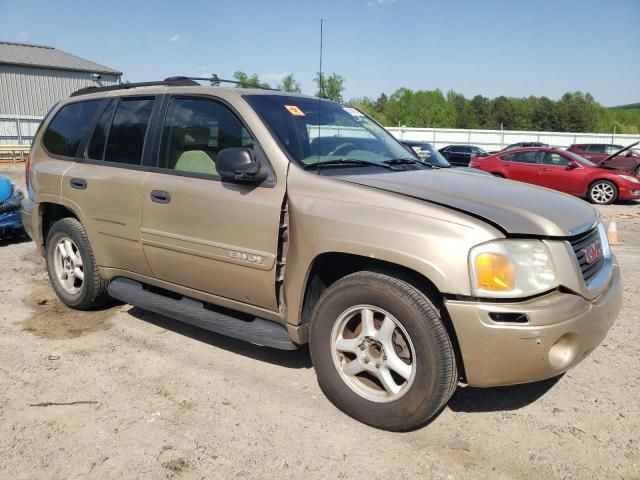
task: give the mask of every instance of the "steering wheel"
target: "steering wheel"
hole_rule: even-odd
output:
[[[357,149],[357,146],[353,143],[349,142],[345,142],[345,143],[340,144],[332,151],[327,155],[330,156],[335,156],[340,152],[345,149],[349,147],[352,147],[348,150],[343,153],[347,153],[352,150]]]

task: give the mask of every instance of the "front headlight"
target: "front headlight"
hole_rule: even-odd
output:
[[[637,178],[632,176],[626,175],[618,175],[622,178],[633,183],[640,183],[640,180]]]
[[[472,248],[469,255],[470,274],[473,294],[479,297],[519,298],[531,296],[559,286],[552,258],[547,246],[539,240],[496,240]]]

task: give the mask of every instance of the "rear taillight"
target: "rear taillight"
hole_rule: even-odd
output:
[[[30,156],[26,156],[25,171],[25,178],[27,189],[31,188],[30,187]]]

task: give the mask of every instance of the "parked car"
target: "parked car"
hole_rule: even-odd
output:
[[[427,142],[408,140],[402,140],[401,143],[410,149],[423,161],[436,168],[449,168],[453,167],[433,145]],[[474,168],[464,167],[454,167],[462,171],[479,174],[488,174],[485,172]]]
[[[89,88],[76,92],[55,107],[34,137],[27,178],[31,190],[21,209],[25,226],[45,257],[51,285],[63,304],[82,310],[99,308],[112,298],[260,346],[292,350],[308,343],[319,384],[328,399],[349,415],[377,428],[402,431],[423,425],[440,412],[460,383],[478,387],[515,384],[555,377],[580,362],[603,340],[620,310],[623,290],[618,265],[596,209],[579,200],[534,186],[446,169],[429,169],[377,123],[356,109],[313,97],[267,90],[201,86],[184,77],[164,81]]]
[[[567,150],[589,160],[593,163],[598,164],[617,152],[625,148],[621,145],[607,144],[573,144]],[[640,176],[640,152],[630,149],[622,154],[616,155],[608,160],[606,164],[609,167],[621,170],[630,171]]]
[[[20,213],[20,207],[24,195],[21,189],[15,187],[7,177],[0,176],[0,240],[9,237],[17,236],[22,234],[22,221]]]
[[[572,152],[549,148],[527,148],[499,153],[488,157],[473,159],[471,166],[488,172],[494,175],[537,185],[585,198],[595,204],[609,204],[617,200],[640,199],[640,178],[615,169],[598,166],[590,161]]]
[[[521,148],[536,147],[551,147],[548,144],[540,142],[517,142],[519,143],[515,143],[503,148],[501,151],[507,151]]]
[[[490,155],[481,148],[473,145],[450,145],[439,150],[442,155],[454,166],[468,166],[472,156],[477,156],[482,157]]]

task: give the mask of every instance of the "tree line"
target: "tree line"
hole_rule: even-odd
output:
[[[530,96],[525,98],[500,96],[492,99],[479,95],[469,99],[457,92],[449,91],[445,94],[442,90],[413,90],[402,87],[388,96],[384,92],[375,99],[367,97],[351,99],[348,103],[371,116],[383,125],[388,126],[476,129],[490,129],[611,133],[612,132],[634,134],[640,133],[640,108],[606,108],[599,104],[591,94],[578,91],[565,93],[558,101],[543,97]],[[316,73],[314,79],[317,89],[314,95],[339,102],[344,102],[345,78],[337,73],[325,74]],[[272,87],[267,83],[261,82],[257,74],[250,75],[238,70],[233,76],[241,87]],[[287,74],[275,88],[283,91],[300,93],[301,89],[293,74]]]

